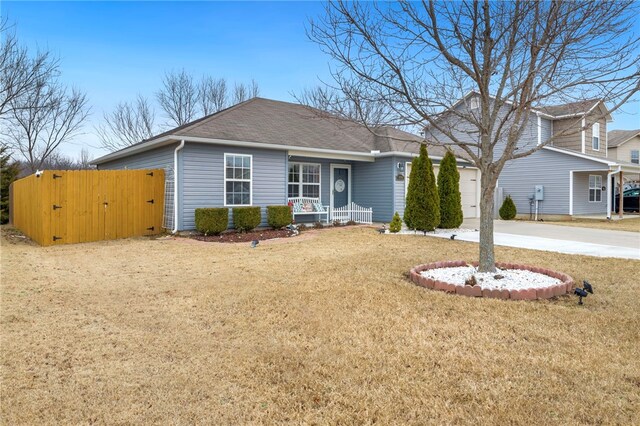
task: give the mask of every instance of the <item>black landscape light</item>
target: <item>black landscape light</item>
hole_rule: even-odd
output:
[[[579,297],[579,305],[583,305],[582,297],[586,298],[587,297],[589,293],[593,294],[593,288],[591,284],[587,281],[583,279],[583,288],[575,288],[574,293],[576,295]]]
[[[451,240],[454,240],[457,235],[456,234],[452,234],[450,237]]]
[[[259,244],[259,240],[253,240],[251,243],[251,248],[254,248],[258,246]]]

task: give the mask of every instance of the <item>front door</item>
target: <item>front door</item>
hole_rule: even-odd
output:
[[[342,166],[334,165],[333,167],[332,188],[332,207],[337,208],[346,206],[349,202],[349,195],[350,191],[349,184],[350,179],[349,178],[350,168]]]

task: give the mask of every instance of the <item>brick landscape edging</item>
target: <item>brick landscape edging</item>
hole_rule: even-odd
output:
[[[569,293],[573,290],[575,284],[573,278],[566,274],[539,267],[508,263],[496,263],[496,267],[504,269],[508,269],[527,270],[533,272],[544,274],[562,281],[560,284],[548,287],[536,289],[531,288],[527,289],[513,290],[482,290],[479,285],[473,286],[458,286],[453,284],[431,279],[421,275],[421,272],[432,269],[452,267],[468,266],[468,262],[460,260],[461,261],[442,261],[419,265],[411,269],[409,274],[410,280],[417,285],[431,289],[472,297],[484,297],[501,299],[520,300],[524,300],[547,299]],[[472,262],[471,265],[477,267],[479,262]]]

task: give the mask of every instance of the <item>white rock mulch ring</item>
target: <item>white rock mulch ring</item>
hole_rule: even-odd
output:
[[[456,285],[464,286],[467,279],[475,276],[478,285],[483,289],[498,289],[517,290],[533,288],[535,289],[549,287],[560,284],[562,281],[556,278],[540,273],[534,272],[528,270],[508,269],[499,269],[494,273],[484,273],[478,272],[476,267],[469,265],[465,266],[431,269],[421,272],[422,276],[435,280],[442,281]]]
[[[556,296],[560,296],[572,291],[574,284],[573,279],[568,275],[546,269],[518,264],[496,263],[497,272],[493,273],[478,273],[477,268],[477,262],[471,265],[464,261],[446,261],[420,265],[412,268],[409,274],[411,280],[417,285],[432,289],[474,297],[486,297],[519,300],[547,299]],[[469,285],[466,280],[475,276],[475,285]]]

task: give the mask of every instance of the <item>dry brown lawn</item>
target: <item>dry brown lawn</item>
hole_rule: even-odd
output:
[[[560,221],[556,222],[550,221],[545,221],[545,223],[566,226],[582,227],[600,229],[636,232],[640,232],[640,216],[621,220],[591,219],[575,219],[571,221]]]
[[[569,273],[577,279],[589,278],[597,292],[580,307],[573,295],[550,301],[518,302],[467,298],[419,288],[403,277],[414,264],[445,259],[476,259],[476,244],[417,236],[381,236],[369,227],[318,231],[287,241],[262,243],[256,250],[247,245],[207,243],[184,239],[134,239],[45,248],[2,240],[1,334],[2,424],[195,424],[551,424],[640,424],[640,261],[582,257],[498,247],[498,260],[540,265]]]

